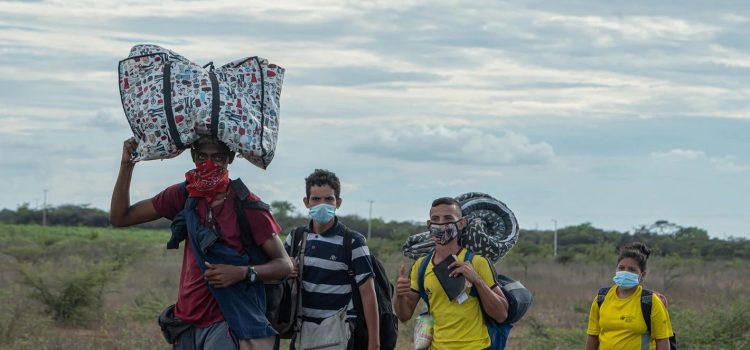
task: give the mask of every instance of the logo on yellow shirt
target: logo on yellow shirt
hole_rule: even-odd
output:
[[[620,317],[620,320],[624,321],[626,323],[632,323],[635,319],[635,317],[631,315],[624,315]]]

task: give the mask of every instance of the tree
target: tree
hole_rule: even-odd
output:
[[[287,201],[273,201],[271,204],[271,208],[272,214],[276,217],[284,219],[288,218],[297,208],[291,203]]]
[[[679,231],[683,229],[682,227],[676,224],[670,222],[666,220],[659,220],[650,226],[649,230],[657,235],[664,235],[675,236]]]
[[[676,233],[676,238],[682,240],[708,241],[709,239],[708,232],[703,229],[695,227],[681,227]]]

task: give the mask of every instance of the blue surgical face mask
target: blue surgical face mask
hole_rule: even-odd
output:
[[[309,214],[312,219],[319,224],[325,224],[329,222],[334,218],[335,214],[336,207],[334,205],[328,204],[323,203],[315,206],[309,209]]]
[[[628,289],[636,287],[640,281],[640,275],[638,274],[626,271],[618,271],[614,277],[613,280],[618,286],[624,289]]]

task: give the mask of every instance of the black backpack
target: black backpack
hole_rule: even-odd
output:
[[[647,334],[651,335],[651,323],[650,321],[652,305],[652,299],[653,291],[643,288],[640,303],[641,301],[641,308],[644,320],[647,326]],[[600,288],[597,294],[597,302],[599,309],[601,306],[604,301],[607,294],[611,287],[606,287],[604,288]],[[675,335],[673,334],[669,339],[670,350],[677,350],[677,344]],[[665,309],[666,311],[666,304]]]
[[[395,349],[398,335],[398,320],[394,312],[392,302],[394,287],[390,281],[381,262],[371,254],[371,262],[373,266],[374,274],[374,284],[379,314],[380,350],[391,350]],[[345,260],[348,265],[348,271],[349,277],[352,287],[352,294],[353,302],[357,315],[355,327],[352,333],[351,338],[353,345],[352,349],[367,349],[368,341],[367,325],[365,320],[361,298],[357,284],[355,280],[355,275],[351,265],[352,258],[351,255],[352,249],[351,244],[353,233],[350,229],[345,227],[344,240]]]

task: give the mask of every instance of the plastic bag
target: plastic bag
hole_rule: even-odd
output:
[[[433,329],[434,321],[432,317],[429,313],[426,312],[419,315],[416,319],[414,331],[414,350],[425,350],[429,349],[433,338]]]

